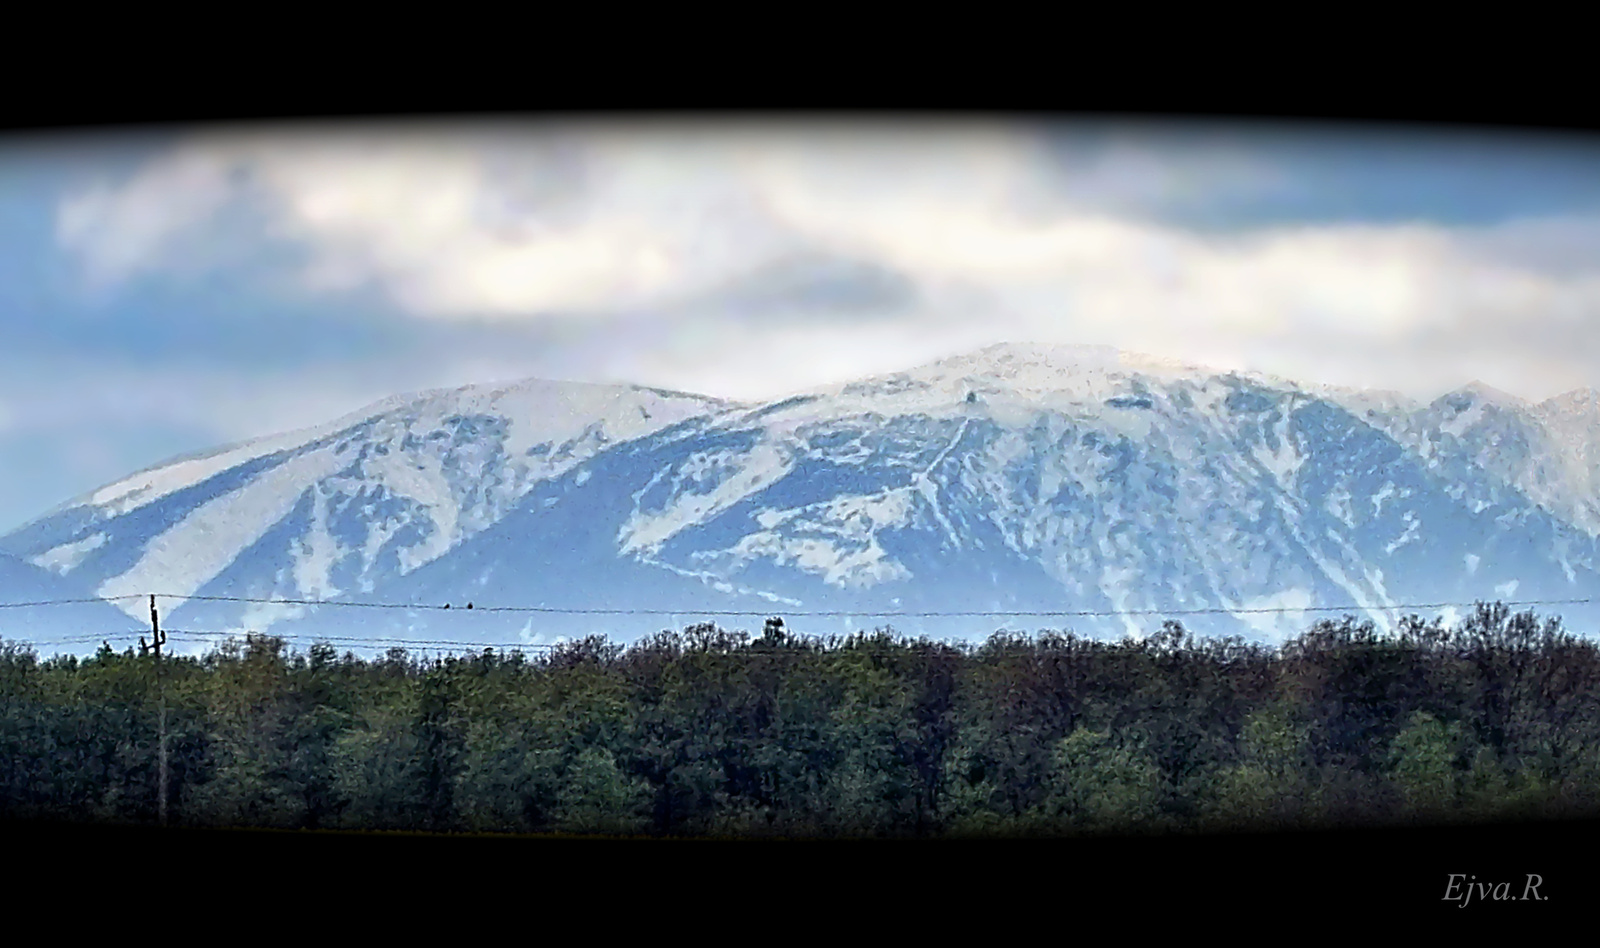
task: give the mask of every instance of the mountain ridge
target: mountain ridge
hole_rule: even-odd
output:
[[[1299,383],[1258,372],[1227,372],[1100,347],[1006,344],[754,404],[643,386],[527,380],[394,395],[328,423],[174,459],[95,490],[0,538],[0,549],[105,595],[175,594],[174,621],[209,628],[464,634],[462,621],[398,609],[390,620],[320,607],[257,607],[180,598],[211,595],[422,605],[440,601],[627,608],[845,611],[858,625],[911,601],[930,611],[1149,612],[1152,618],[1083,617],[1076,625],[1095,634],[1144,634],[1162,610],[1216,608],[1229,618],[1195,623],[1201,632],[1281,639],[1327,606],[1355,606],[1386,626],[1397,604],[1494,598],[1584,598],[1600,590],[1600,425],[1472,383],[1425,404],[1391,393]],[[511,642],[579,632],[592,618],[474,619],[473,630]],[[926,621],[908,631],[977,635],[974,624]],[[1284,610],[1276,619],[1246,612],[1265,603]]]

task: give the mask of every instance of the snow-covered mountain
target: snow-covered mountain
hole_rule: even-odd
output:
[[[737,610],[751,615],[724,623],[758,628],[762,613],[785,615],[798,631],[831,632],[882,625],[940,635],[982,636],[997,628],[1067,627],[1108,635],[1152,630],[1173,609],[1195,630],[1274,638],[1303,630],[1322,607],[1356,605],[1387,623],[1393,604],[1587,598],[1600,592],[1600,395],[1578,391],[1534,406],[1475,383],[1423,406],[1389,393],[1345,390],[1163,361],[1099,348],[1003,345],[915,369],[754,405],[636,387],[537,381],[400,396],[326,425],[172,461],[75,500],[0,540],[0,549],[100,595],[304,599],[324,605],[263,605],[196,598],[163,602],[173,628],[509,642],[603,630],[621,639]],[[1069,618],[881,617],[885,613],[1024,611],[1123,613]],[[493,611],[505,606],[669,612],[643,616]],[[1554,606],[1575,628],[1600,627],[1600,610]],[[148,617],[147,601],[118,600],[131,618]],[[393,610],[339,608],[350,601],[389,603]]]

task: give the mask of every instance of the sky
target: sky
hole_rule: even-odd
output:
[[[531,377],[631,382],[751,401],[921,364],[1002,341],[1099,345],[1309,381],[1398,390],[1426,400],[1474,380],[1534,401],[1600,381],[1600,138],[1567,132],[1204,120],[917,120],[863,116],[831,119],[523,119],[270,125],[11,135],[0,144],[0,533],[120,477],[175,456],[326,421],[398,392]]]

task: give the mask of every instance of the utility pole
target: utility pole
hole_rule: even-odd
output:
[[[160,630],[159,621],[154,595],[150,595],[150,610],[152,629],[152,636],[159,696],[158,719],[159,734],[158,741],[158,781],[159,785],[158,810],[160,825],[165,826],[167,822],[168,774],[166,720],[166,702],[161,657],[161,646],[166,640],[165,633]]]

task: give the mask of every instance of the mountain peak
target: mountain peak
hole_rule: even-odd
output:
[[[351,423],[399,409],[428,402],[501,403],[513,404],[552,397],[583,401],[638,395],[650,395],[672,399],[686,399],[710,403],[723,403],[727,400],[694,393],[674,391],[627,383],[578,381],[530,377],[514,380],[463,384],[458,386],[446,386],[394,395],[381,399],[343,417],[335,423]]]
[[[980,358],[999,363],[1013,362],[1066,361],[1093,362],[1116,360],[1120,350],[1112,346],[1084,344],[1046,344],[1027,342],[1004,342],[985,347],[967,356]]]
[[[1572,412],[1581,411],[1595,412],[1600,410],[1600,390],[1590,387],[1582,387],[1552,397],[1540,403],[1540,407],[1552,410]]]
[[[1479,380],[1474,380],[1447,394],[1452,395],[1465,395],[1481,401],[1493,404],[1524,405],[1525,401],[1522,398],[1489,385]]]
[[[915,374],[936,376],[967,375],[1019,383],[1031,388],[1048,387],[1049,380],[1076,377],[1085,373],[1176,374],[1194,376],[1218,374],[1218,370],[1173,359],[1122,350],[1109,345],[1075,344],[1047,344],[1024,342],[1006,342],[942,359],[914,370]]]
[[[271,455],[303,454],[329,437],[380,421],[396,430],[416,428],[421,436],[440,429],[456,416],[480,415],[501,418],[517,432],[507,445],[520,450],[542,442],[559,442],[578,437],[594,422],[605,420],[613,437],[638,433],[706,411],[732,407],[737,404],[708,396],[662,390],[632,384],[579,382],[530,378],[515,381],[479,383],[417,391],[389,396],[324,424],[260,437],[169,459],[58,506],[51,514],[86,506],[120,515],[238,466]]]

